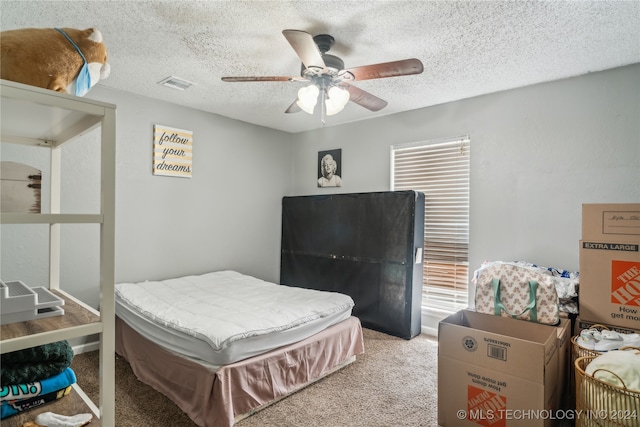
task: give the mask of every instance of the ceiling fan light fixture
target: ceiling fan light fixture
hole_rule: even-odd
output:
[[[319,89],[315,84],[313,84],[299,89],[298,94],[298,99],[296,103],[303,111],[309,114],[313,114],[316,105],[318,101]]]
[[[337,105],[330,102],[330,100],[327,100],[325,105],[326,111],[327,116],[331,116],[336,114],[343,110],[344,106]]]
[[[344,109],[350,98],[350,94],[348,90],[342,89],[336,86],[332,86],[327,92],[327,98],[325,102],[326,114],[330,116],[336,114]]]

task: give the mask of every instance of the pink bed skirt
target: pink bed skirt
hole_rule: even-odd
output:
[[[235,421],[284,397],[315,381],[342,366],[364,352],[364,343],[359,318],[352,317],[302,341],[220,368],[216,372],[196,362],[170,352],[141,336],[116,316],[116,352],[126,359],[139,379],[171,399],[198,425],[204,427],[223,427],[233,426]]]

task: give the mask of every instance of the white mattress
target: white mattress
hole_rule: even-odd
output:
[[[291,287],[268,282],[233,271],[220,271],[196,276],[187,276],[168,280],[116,284],[115,290],[116,304],[116,315],[139,333],[171,351],[206,362],[215,368],[266,352],[275,348],[297,342],[350,317],[354,303],[350,296],[338,293]]]

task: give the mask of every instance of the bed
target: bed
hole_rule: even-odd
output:
[[[291,287],[268,282],[233,271],[219,271],[196,276],[186,276],[168,280],[116,284],[116,352],[127,360],[138,378],[171,399],[199,426],[207,427],[232,426],[235,422],[352,363],[364,350],[360,321],[351,314],[354,303],[349,296],[338,293]]]

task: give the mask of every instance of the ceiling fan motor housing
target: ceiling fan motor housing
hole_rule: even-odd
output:
[[[337,75],[338,72],[344,69],[344,64],[343,60],[336,56],[328,54],[323,54],[322,57],[326,67],[329,69],[329,74],[333,75]],[[301,66],[301,77],[307,77],[307,75],[318,75],[319,70],[315,70],[307,69],[303,63]]]
[[[334,37],[330,35],[326,34],[320,34],[313,37],[313,39],[322,54],[326,53],[334,45],[335,41]]]
[[[328,68],[332,71],[335,70],[336,72],[344,69],[344,62],[338,57],[333,55],[327,54],[323,54],[323,59],[327,68]]]
[[[334,37],[327,34],[321,34],[313,37],[313,39],[321,53],[322,58],[329,73],[324,73],[333,76],[337,76],[338,72],[344,69],[344,63],[342,59],[336,56],[325,53],[334,45],[335,41]],[[302,63],[301,70],[301,77],[311,78],[320,75],[321,70],[309,70]]]

